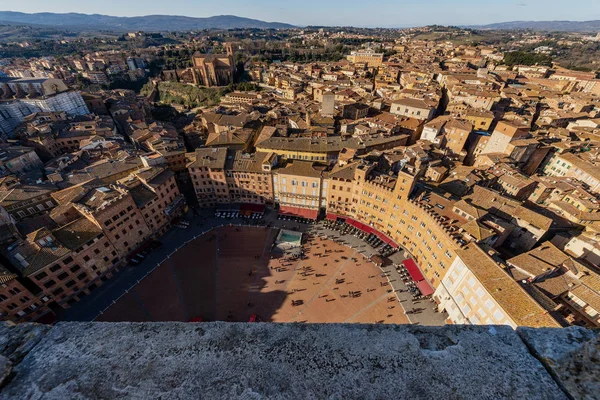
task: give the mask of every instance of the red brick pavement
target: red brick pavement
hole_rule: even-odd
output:
[[[305,245],[307,260],[287,261],[273,257],[269,251],[278,231],[272,229],[244,227],[226,227],[217,229],[192,242],[174,254],[133,289],[137,299],[130,294],[123,297],[98,319],[103,321],[146,320],[148,312],[154,321],[186,320],[187,316],[200,317],[205,321],[218,320],[246,321],[255,313],[262,321],[289,322],[409,323],[393,293],[386,293],[391,288],[378,268],[355,251],[332,241],[315,238]],[[301,301],[300,305],[292,306],[292,300]]]

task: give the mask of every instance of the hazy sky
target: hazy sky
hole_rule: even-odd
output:
[[[40,12],[70,12],[93,13],[122,16],[133,16],[155,14],[181,15],[199,17],[228,14],[270,21],[286,22],[298,25],[342,25],[365,26],[416,26],[432,24],[458,25],[479,24],[520,20],[589,20],[600,19],[600,0],[392,0],[236,0],[104,0],[100,1],[80,0],[0,0],[0,9],[5,11]]]

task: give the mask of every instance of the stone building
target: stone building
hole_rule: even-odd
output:
[[[536,296],[540,296],[551,301],[551,307],[571,324],[595,328],[600,327],[600,288],[597,284],[598,276],[594,268],[589,268],[583,263],[575,260],[549,242],[544,242],[539,247],[507,260],[512,276],[523,284],[526,289]]]
[[[118,181],[121,185],[125,186],[132,196],[146,223],[154,235],[163,235],[171,225],[171,221],[182,214],[186,205],[184,197],[180,192],[176,182],[174,173],[171,170],[163,168],[145,168],[134,173],[129,177]]]
[[[404,98],[395,101],[390,105],[390,113],[397,115],[414,118],[421,120],[425,120],[429,121],[434,115],[436,111],[436,106],[433,102],[426,100],[408,98]]]
[[[77,185],[53,194],[53,198],[60,204],[72,203],[73,207],[82,215],[99,227],[114,245],[120,258],[124,257],[150,237],[152,231],[147,224],[132,195],[124,186],[116,185],[105,185],[102,181],[92,180],[81,184]]]
[[[179,192],[172,172],[163,168],[144,168],[114,185],[106,185],[100,180],[93,180],[53,193],[52,198],[59,206],[52,210],[50,217],[59,227],[55,229],[46,227],[35,230],[22,239],[17,239],[8,249],[5,255],[19,273],[1,270],[0,278],[6,282],[0,289],[0,312],[8,318],[19,321],[34,320],[48,313],[50,305],[67,308],[111,277],[127,257],[153,235],[163,234],[170,225],[171,221],[184,210],[185,201]],[[27,279],[31,284],[22,288],[21,279]]]
[[[350,55],[347,56],[348,61],[355,64],[363,64],[369,67],[380,67],[383,63],[384,53],[377,53],[371,50],[361,50],[359,51],[352,51]]]
[[[273,176],[274,198],[279,205],[281,213],[305,217],[305,218],[316,219],[319,213],[320,208],[326,206],[324,198],[326,198],[327,189],[324,185],[323,178],[324,168],[307,161],[293,160],[283,167],[273,170]]]
[[[500,121],[496,126],[482,153],[482,154],[493,153],[505,153],[510,142],[514,140],[526,137],[529,133],[529,128],[526,124],[515,121]]]
[[[450,150],[454,154],[458,155],[462,152],[468,137],[473,128],[472,124],[467,121],[463,121],[454,119],[445,124],[444,129],[445,129],[446,143],[445,147]]]
[[[15,174],[24,173],[41,168],[43,164],[33,148],[20,146],[0,146],[0,173],[11,173]]]
[[[544,308],[531,299],[523,289],[507,274],[480,248],[474,245],[469,245],[457,252],[457,256],[449,267],[448,272],[441,282],[433,296],[439,301],[439,307],[447,311],[449,315],[450,322],[457,324],[508,325],[514,328],[518,326],[549,327],[560,327],[556,320],[549,315]]]
[[[215,148],[209,149],[196,149],[196,151],[191,157],[193,161],[188,164],[188,169],[200,207],[213,207],[218,204],[228,203],[257,204],[273,204],[273,185],[271,170],[276,163],[277,159],[273,153],[260,152],[250,155],[240,151],[228,150],[224,148]]]
[[[235,66],[233,58],[231,55],[223,54],[202,54],[198,52],[193,55],[192,59],[194,72],[194,83],[200,85],[209,87],[216,86],[225,86],[233,82],[235,70]]]
[[[0,264],[0,319],[6,320],[19,321],[19,322],[36,320],[49,311],[44,306],[44,301],[48,301],[48,297],[39,297],[24,286],[18,274],[12,272],[4,266]]]
[[[47,182],[36,184],[18,184],[6,188],[0,191],[0,205],[5,208],[8,213],[16,220],[20,220],[43,213],[50,209],[54,208],[57,204],[50,195],[58,189],[54,184]]]
[[[227,154],[227,148],[202,148],[196,149],[195,153],[191,155],[192,161],[187,165],[198,202],[200,207],[213,207],[220,203],[229,203],[229,192],[226,184],[224,171]]]
[[[43,228],[29,234],[26,238],[8,252],[7,256],[23,277],[28,278],[37,289],[36,299],[39,305],[49,306],[50,302],[62,308],[67,308],[74,302],[84,295],[89,294],[91,290],[102,283],[105,278],[110,277],[110,268],[118,259],[115,249],[105,237],[100,229],[84,218],[81,218],[55,231]]]
[[[225,168],[225,175],[231,198],[232,203],[253,204],[273,204],[273,183],[271,173],[272,168],[276,165],[277,157],[272,153],[259,152],[252,154],[248,154],[241,151],[229,151]]]

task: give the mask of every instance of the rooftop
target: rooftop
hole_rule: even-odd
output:
[[[315,164],[312,162],[296,160],[290,162],[283,168],[279,168],[275,170],[275,173],[279,174],[312,177],[320,177],[324,169],[323,167],[315,167]]]
[[[457,255],[468,265],[471,271],[496,301],[519,326],[523,325],[533,327],[560,327],[560,325],[537,303],[498,265],[477,245],[470,244],[466,247],[457,251]]]
[[[227,148],[199,148],[195,150],[195,159],[192,163],[188,164],[188,167],[197,168],[205,167],[209,168],[213,168],[224,169],[226,161],[227,155]]]
[[[549,242],[545,242],[538,247],[534,249],[507,260],[508,263],[524,271],[534,277],[548,272],[560,267],[565,263],[570,264],[572,263],[570,256],[566,254]]]
[[[52,232],[57,240],[73,251],[101,234],[102,230],[89,220],[86,218],[82,217]]]
[[[225,167],[227,170],[245,172],[249,172],[260,173],[264,172],[262,168],[263,163],[267,162],[272,153],[258,152],[251,154],[240,151],[230,150],[227,155],[227,159]]]
[[[384,137],[353,138],[345,139],[341,137],[329,137],[325,139],[321,138],[289,138],[271,137],[261,142],[258,147],[262,149],[275,150],[302,151],[320,153],[327,153],[340,152],[344,147],[355,149],[365,149],[374,146],[405,140],[408,136],[404,135],[396,135],[398,136]]]

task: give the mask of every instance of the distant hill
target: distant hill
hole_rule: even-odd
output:
[[[0,11],[0,21],[17,23],[43,25],[47,26],[69,28],[79,28],[124,31],[183,31],[207,29],[224,29],[247,28],[272,29],[291,28],[295,27],[289,24],[276,22],[268,22],[229,15],[225,15],[203,18],[163,15],[154,15],[135,17],[119,17],[95,14],[68,13],[64,14],[52,13],[37,13],[31,14],[7,11]]]
[[[575,32],[600,32],[600,20],[593,20],[591,21],[517,21],[497,23],[479,26],[475,27],[481,29],[517,30],[527,29],[541,31],[552,31]]]

